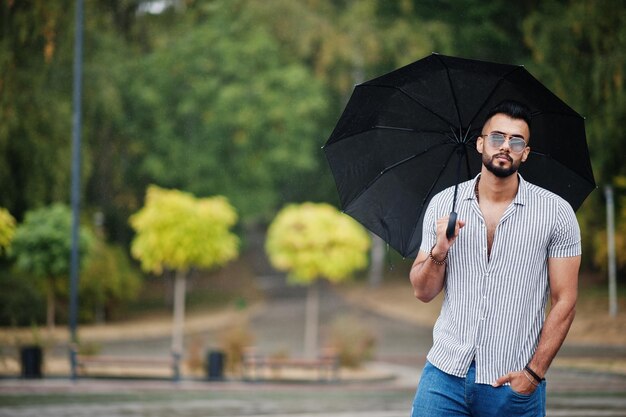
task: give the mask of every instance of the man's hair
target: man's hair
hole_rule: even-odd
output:
[[[514,119],[520,119],[526,122],[530,130],[531,124],[531,112],[529,108],[525,105],[519,102],[511,100],[506,100],[501,102],[490,110],[485,119],[485,123],[492,117],[497,114],[504,114]]]

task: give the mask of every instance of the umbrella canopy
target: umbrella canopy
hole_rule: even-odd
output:
[[[430,200],[439,191],[475,176],[481,170],[481,158],[475,147],[488,111],[503,100],[516,100],[531,108],[531,153],[519,172],[526,180],[562,196],[576,210],[596,186],[591,167],[583,118],[531,75],[524,67],[433,54],[427,57],[389,73],[356,86],[344,111],[324,147],[338,190],[342,209],[384,240],[403,256],[415,256],[419,249],[423,217]]]

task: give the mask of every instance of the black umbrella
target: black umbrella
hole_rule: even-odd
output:
[[[526,180],[563,196],[576,210],[596,186],[590,163],[583,118],[538,81],[524,67],[431,54],[427,57],[384,75],[356,86],[342,115],[324,147],[338,190],[342,209],[384,240],[403,256],[415,256],[419,249],[423,217],[430,199],[439,191],[475,176],[481,169],[481,158],[474,147],[488,111],[503,100],[514,100],[526,104],[531,110],[531,153],[519,172]]]

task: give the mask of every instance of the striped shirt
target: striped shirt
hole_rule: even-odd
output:
[[[443,372],[460,377],[465,376],[472,362],[476,362],[476,383],[491,384],[508,372],[521,370],[531,360],[536,348],[544,321],[549,289],[547,261],[549,257],[573,257],[581,254],[581,243],[579,227],[573,209],[565,200],[553,193],[527,182],[520,175],[517,195],[505,211],[496,229],[489,259],[487,252],[487,239],[486,226],[474,192],[477,177],[459,185],[456,211],[459,219],[467,221],[448,254],[442,310],[433,330],[433,345],[426,359]],[[453,187],[442,191],[431,200],[424,218],[423,235],[420,250],[427,254],[436,242],[436,222],[438,218],[448,215],[452,206]]]

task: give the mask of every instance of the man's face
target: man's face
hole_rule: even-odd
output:
[[[482,160],[484,167],[495,175],[501,178],[507,177],[517,172],[521,163],[526,160],[531,149],[527,145],[522,152],[516,152],[512,151],[509,145],[509,140],[513,137],[518,137],[528,143],[530,135],[529,127],[525,121],[521,119],[514,119],[504,114],[496,114],[485,123],[482,132],[483,136],[478,138],[477,143],[477,151],[482,154]],[[504,135],[508,139],[498,146],[494,146],[486,135],[497,133]]]

